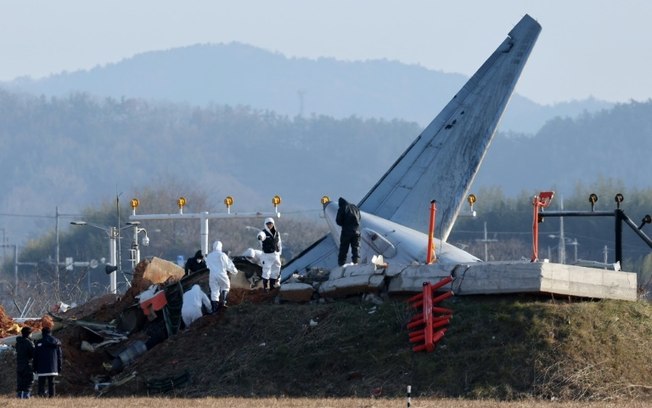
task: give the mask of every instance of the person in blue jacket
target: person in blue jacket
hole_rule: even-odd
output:
[[[34,371],[38,377],[38,395],[42,397],[47,396],[51,398],[55,396],[55,389],[54,378],[61,374],[62,366],[62,352],[60,340],[51,335],[51,327],[45,325],[42,329],[42,338],[36,342],[34,351],[33,364]],[[46,380],[48,387],[47,395],[45,392],[45,386]]]

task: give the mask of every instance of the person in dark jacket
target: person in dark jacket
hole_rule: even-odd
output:
[[[206,264],[204,260],[204,257],[201,250],[198,250],[193,257],[187,259],[185,266],[185,277],[195,272],[206,268]]]
[[[338,201],[339,208],[336,217],[336,222],[341,228],[340,242],[338,258],[338,266],[344,266],[350,246],[352,255],[352,263],[357,264],[360,258],[359,254],[360,244],[360,212],[357,206],[340,197]]]
[[[55,391],[54,378],[61,374],[62,366],[62,353],[60,340],[51,335],[51,328],[45,325],[42,330],[42,338],[36,342],[34,353],[34,371],[38,377],[38,395],[43,397],[47,395],[50,398],[55,396]],[[48,386],[48,391],[46,395],[45,391],[45,384],[47,380]]]
[[[23,399],[30,398],[30,396],[33,380],[33,372],[31,363],[33,358],[34,350],[34,345],[31,337],[32,329],[26,326],[21,329],[21,337],[16,338],[16,351],[17,385],[17,397]]]

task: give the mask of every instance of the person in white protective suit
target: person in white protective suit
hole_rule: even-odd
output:
[[[260,271],[245,270],[245,276],[247,280],[250,284],[250,288],[255,288],[258,282],[262,280],[262,261],[261,256],[263,252],[260,250],[256,250],[252,248],[249,248],[243,252],[242,256],[246,258],[250,262],[260,267],[261,267]]]
[[[266,218],[264,224],[264,229],[258,233],[257,238],[261,241],[262,251],[261,257],[262,265],[262,273],[263,287],[266,292],[275,288],[278,279],[280,275],[281,263],[282,243],[280,235],[275,226],[273,218]]]
[[[207,255],[205,259],[206,265],[209,269],[209,284],[211,291],[210,297],[213,313],[217,311],[221,305],[227,307],[227,296],[230,289],[230,280],[228,273],[235,275],[239,272],[231,260],[222,250],[222,241],[215,241],[213,245],[213,251]]]
[[[205,310],[211,311],[211,303],[208,297],[201,289],[199,285],[195,284],[183,294],[183,302],[181,312],[183,321],[186,327],[189,327],[191,323],[199,318],[203,316],[202,309],[202,305],[207,309]]]

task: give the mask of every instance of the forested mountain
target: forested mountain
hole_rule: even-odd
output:
[[[617,105],[612,109],[590,114],[585,114],[575,119],[565,118],[556,118],[548,122],[533,138],[513,137],[497,137],[489,151],[476,180],[477,185],[500,184],[506,193],[512,195],[524,189],[534,192],[553,189],[563,193],[573,192],[578,182],[587,183],[600,179],[620,179],[626,187],[648,188],[651,184],[652,165],[649,156],[652,151],[652,100],[644,103],[635,102]]]
[[[289,119],[271,112],[256,111],[242,107],[213,106],[205,108],[150,103],[134,99],[97,99],[81,94],[60,98],[33,97],[0,91],[0,192],[0,213],[17,214],[54,214],[55,206],[65,213],[75,212],[94,202],[99,202],[121,192],[126,201],[151,182],[164,180],[188,187],[178,195],[189,195],[189,209],[194,211],[223,210],[222,200],[227,194],[235,197],[234,210],[272,210],[271,197],[278,193],[283,199],[282,211],[302,209],[320,210],[319,198],[325,194],[359,200],[421,129],[416,124],[403,121],[364,120],[353,117],[339,120],[324,116]],[[213,200],[210,208],[193,208],[192,191],[199,188]],[[25,228],[27,220],[3,218],[8,223],[13,221],[13,230]],[[52,219],[44,219],[39,224],[52,225]]]
[[[0,192],[0,214],[54,214],[56,205],[61,213],[74,213],[94,203],[104,202],[117,194],[127,200],[152,183],[180,185],[178,194],[188,196],[190,211],[223,210],[222,200],[228,193],[236,198],[235,210],[271,210],[271,197],[278,193],[283,199],[281,211],[309,210],[319,212],[321,195],[343,196],[353,201],[360,199],[422,130],[416,123],[397,120],[391,121],[351,117],[342,119],[320,116],[290,118],[267,111],[257,111],[250,108],[215,105],[204,107],[147,102],[140,99],[98,98],[80,94],[59,98],[36,97],[0,91]],[[498,136],[488,152],[473,189],[494,186],[508,194],[554,189],[563,195],[577,183],[588,184],[600,178],[620,179],[625,187],[648,188],[651,166],[647,156],[652,149],[652,102],[619,105],[610,110],[571,119],[555,119],[533,137]],[[24,217],[2,217],[4,232],[17,242],[25,238],[21,235],[34,221],[43,228],[53,229],[53,217]],[[193,208],[192,193],[199,189],[211,199],[210,208]],[[176,209],[170,202],[170,213]]]
[[[462,75],[431,70],[420,66],[385,60],[359,61],[344,61],[327,58],[316,59],[292,58],[243,44],[205,44],[139,54],[119,62],[82,71],[66,72],[36,80],[24,78],[1,84],[10,89],[40,95],[64,97],[72,92],[81,92],[102,97],[123,98],[136,98],[204,106],[212,104],[236,106],[241,105],[292,117],[296,116],[325,115],[340,119],[352,116],[390,120],[399,119],[417,122],[421,126],[426,126],[468,79]],[[585,111],[591,112],[613,106],[609,103],[593,99],[567,102],[550,106],[542,106],[515,94],[500,126],[503,131],[534,133],[549,119],[558,116],[575,116]]]

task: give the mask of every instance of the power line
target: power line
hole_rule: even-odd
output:
[[[28,214],[6,213],[0,213],[0,216],[14,217],[37,218],[51,218],[53,219],[59,217],[78,217],[81,215],[79,214],[69,214],[59,213],[54,215],[32,214]]]
[[[14,217],[35,218],[55,218],[55,216],[53,215],[46,215],[28,214],[24,214],[4,213],[0,213],[0,216]]]
[[[500,234],[521,235],[530,235],[533,233],[530,231],[492,231],[491,233],[495,235],[496,234]],[[455,233],[476,234],[481,234],[484,232],[480,230],[460,230],[454,229],[453,232]]]

